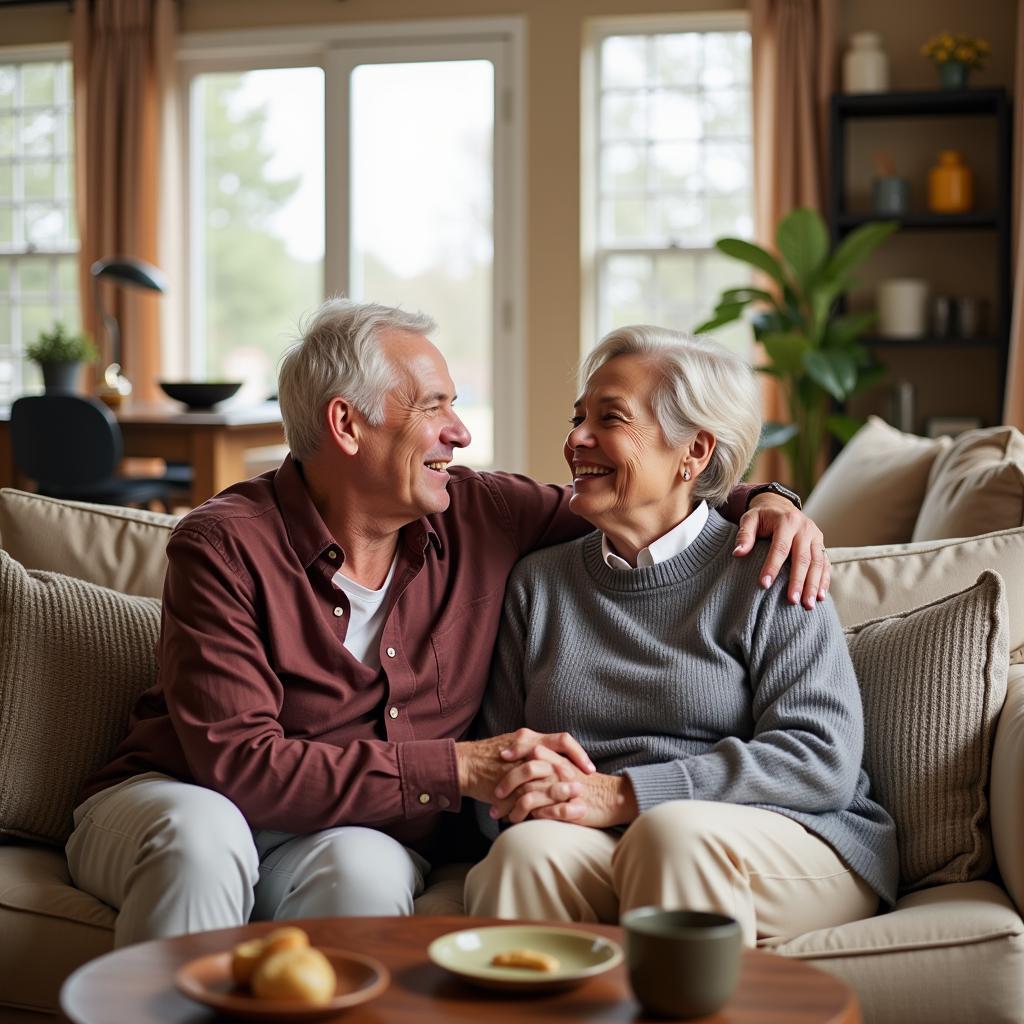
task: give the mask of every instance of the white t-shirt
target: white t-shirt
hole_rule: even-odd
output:
[[[381,664],[380,659],[379,644],[385,621],[386,597],[394,575],[398,557],[396,552],[387,576],[380,590],[370,590],[346,576],[339,569],[332,579],[333,585],[344,592],[349,599],[350,615],[344,646],[356,659],[368,666],[379,669]]]

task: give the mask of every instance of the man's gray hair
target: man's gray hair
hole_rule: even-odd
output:
[[[383,422],[386,393],[395,385],[394,367],[379,346],[382,332],[397,331],[427,335],[437,327],[432,318],[422,313],[410,313],[391,307],[336,297],[327,300],[300,324],[300,336],[282,358],[279,371],[278,392],[286,439],[294,458],[301,462],[314,454],[324,433],[323,412],[328,402],[335,397],[344,397],[374,426]]]
[[[668,444],[678,447],[688,443],[700,429],[706,430],[716,437],[716,446],[708,465],[696,480],[694,494],[714,507],[722,505],[751,463],[761,431],[760,392],[754,371],[744,359],[708,338],[654,326],[636,325],[615,329],[605,336],[583,361],[579,373],[580,391],[600,367],[617,356],[636,355],[651,359],[662,376],[651,395],[651,407]]]

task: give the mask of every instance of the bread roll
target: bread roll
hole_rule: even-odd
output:
[[[274,953],[292,949],[303,949],[309,947],[309,938],[302,929],[291,925],[270,931],[264,938],[251,939],[238,945],[233,949],[231,966],[232,976],[236,984],[243,987],[250,985],[252,977],[262,960]]]
[[[254,995],[262,999],[299,1001],[311,1005],[324,1005],[332,999],[336,991],[337,979],[332,965],[323,953],[313,948],[285,949],[271,954],[261,961],[252,977],[251,987]]]

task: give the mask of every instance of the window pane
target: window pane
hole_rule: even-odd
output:
[[[0,110],[10,110],[14,104],[16,73],[14,67],[9,66],[0,66]]]
[[[192,218],[199,251],[193,268],[193,376],[245,381],[242,395],[248,400],[264,398],[276,389],[276,365],[280,354],[295,335],[301,315],[317,305],[323,297],[324,210],[324,88],[321,68],[291,68],[197,75],[191,93],[195,145],[192,151],[194,192]]]
[[[24,258],[18,261],[18,275],[20,295],[27,301],[46,301],[50,291],[50,279],[48,261],[44,258]]]
[[[488,60],[363,64],[353,71],[351,81],[352,133],[351,137],[352,185],[351,295],[430,313],[438,322],[437,344],[446,357],[459,394],[458,410],[473,435],[472,445],[457,458],[466,464],[487,465],[493,461],[492,351],[494,67]],[[406,154],[430,154],[428,159],[396,159],[395,139]]]
[[[652,33],[646,36],[611,36],[602,41],[598,113],[600,165],[598,179],[598,324],[600,333],[624,322],[654,322],[688,330],[708,317],[719,290],[714,270],[722,258],[713,248],[714,239],[725,235],[752,236],[750,45],[746,31]],[[724,343],[749,344],[749,329],[739,326],[732,341],[727,331],[715,336]],[[732,281],[750,279],[734,264]],[[626,250],[644,250],[650,256],[637,256]]]
[[[21,118],[21,143],[24,153],[31,155],[52,155],[56,149],[56,139],[58,124],[55,112],[48,110],[28,112]]]
[[[50,105],[54,103],[55,97],[55,65],[48,63],[24,65],[22,85],[23,89],[23,103],[27,106]]]

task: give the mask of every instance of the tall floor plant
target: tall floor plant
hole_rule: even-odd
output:
[[[776,254],[740,238],[720,238],[716,243],[717,250],[762,272],[769,279],[767,288],[741,287],[724,290],[711,318],[695,331],[711,331],[750,313],[756,337],[762,344],[768,361],[757,369],[780,380],[790,415],[790,423],[766,423],[761,447],[783,446],[796,488],[806,496],[814,486],[826,440],[832,435],[845,443],[862,422],[834,411],[834,403],[840,403],[876,384],[885,374],[861,339],[875,320],[874,312],[838,313],[839,300],[856,284],[853,274],[898,226],[897,222],[880,222],[859,226],[832,251],[826,226],[817,212],[801,207],[780,220],[776,233]]]

